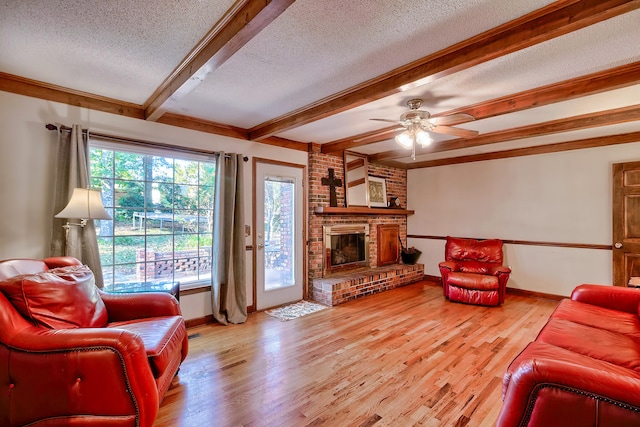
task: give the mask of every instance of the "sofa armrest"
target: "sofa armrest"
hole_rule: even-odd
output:
[[[602,361],[542,342],[533,342],[511,363],[504,378],[503,391],[503,406],[496,427],[531,425],[523,422],[524,418],[530,415],[539,421],[549,417],[568,425],[582,425],[580,420],[570,418],[582,413],[586,417],[593,416],[593,411],[588,411],[588,406],[593,404],[592,399],[601,397],[608,402],[620,402],[621,406],[630,405],[636,408],[640,408],[640,374],[632,370]],[[544,389],[550,390],[554,398],[544,397]],[[611,420],[611,425],[615,425],[615,420]]]
[[[125,321],[145,318],[167,316],[181,315],[180,305],[172,295],[162,292],[119,293],[112,293],[100,291],[100,295],[107,309],[109,322]]]
[[[584,284],[575,288],[570,296],[572,300],[602,307],[630,313],[638,314],[640,302],[640,289],[602,285]]]
[[[24,424],[47,418],[59,418],[63,420],[71,414],[94,414],[102,416],[127,416],[138,419],[136,425],[150,426],[157,415],[159,399],[156,385],[142,340],[138,335],[128,331],[112,328],[49,329],[34,326],[21,330],[8,342],[0,343],[0,357],[0,365],[14,386],[10,386],[13,399],[0,403],[0,425],[4,425],[2,415],[10,413],[21,418],[12,422]],[[19,402],[30,402],[31,410],[21,409],[5,410],[10,401]]]

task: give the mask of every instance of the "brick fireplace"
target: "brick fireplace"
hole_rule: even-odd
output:
[[[369,214],[357,215],[320,215],[315,213],[317,207],[326,207],[330,206],[329,195],[329,187],[322,185],[322,178],[327,176],[329,168],[333,168],[336,178],[344,179],[343,157],[321,153],[319,144],[313,144],[309,156],[309,204],[308,288],[306,294],[319,302],[330,305],[335,305],[362,296],[421,280],[424,274],[422,265],[408,266],[397,264],[378,266],[378,227],[382,225],[397,225],[400,238],[406,243],[407,223],[407,215],[373,215]],[[338,271],[325,272],[326,249],[324,237],[325,227],[354,225],[355,224],[367,224],[369,229],[368,254],[368,266],[358,265],[351,269],[342,269]],[[385,178],[388,197],[398,197],[402,206],[406,206],[406,170],[369,164],[369,175]],[[338,206],[345,207],[344,187],[336,187]]]

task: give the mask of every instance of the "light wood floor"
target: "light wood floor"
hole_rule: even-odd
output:
[[[494,426],[501,406],[502,377],[508,364],[538,333],[557,304],[553,301],[508,295],[503,307],[491,308],[454,303],[443,300],[441,288],[428,282],[419,283],[363,298],[284,323],[261,312],[250,315],[246,324],[229,326],[207,325],[190,329],[190,353],[162,404],[154,427],[186,426]]]

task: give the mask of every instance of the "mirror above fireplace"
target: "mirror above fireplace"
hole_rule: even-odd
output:
[[[347,207],[354,206],[369,206],[368,181],[368,161],[366,155],[354,152],[344,151],[344,168],[345,204]]]

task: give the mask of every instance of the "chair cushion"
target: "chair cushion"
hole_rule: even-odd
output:
[[[503,242],[498,239],[481,240],[447,237],[447,241],[445,247],[445,255],[446,261],[472,260],[480,262],[485,262],[502,265],[503,261]]]
[[[467,289],[459,287],[451,286],[449,289],[449,300],[452,301],[476,305],[493,306],[499,306],[499,295],[497,290],[491,291],[483,291]]]
[[[448,275],[447,281],[449,286],[455,286],[467,289],[474,290],[490,291],[499,289],[499,282],[497,276],[491,276],[479,274],[457,272],[453,272]]]
[[[107,311],[95,285],[95,280],[92,272],[87,266],[81,265],[53,269],[35,274],[25,274],[16,276],[0,281],[0,290],[23,317],[37,324],[53,329],[62,329],[103,327],[107,322]]]
[[[182,343],[186,334],[185,324],[181,316],[167,316],[108,323],[107,327],[127,330],[140,336],[144,345],[154,377],[157,378],[162,375],[167,368],[181,351],[182,347]]]

